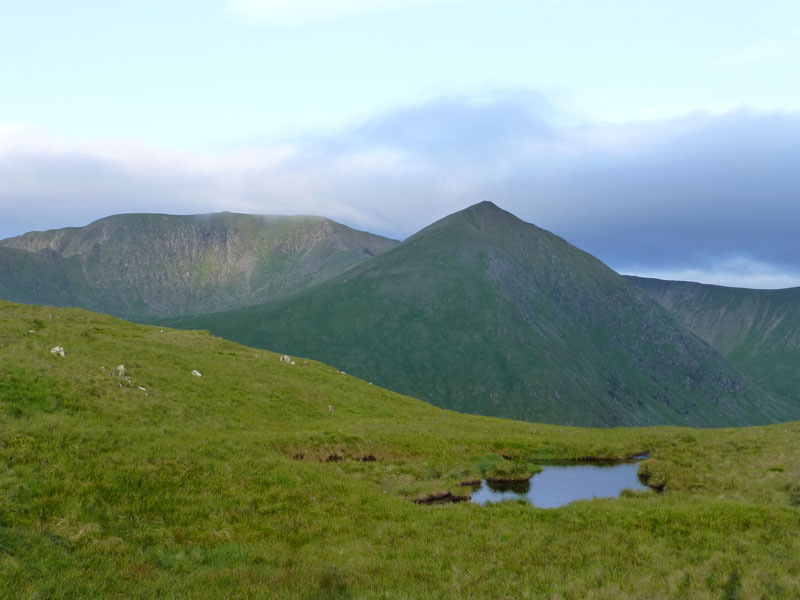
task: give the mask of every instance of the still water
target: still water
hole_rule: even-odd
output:
[[[543,466],[543,470],[526,481],[500,484],[482,481],[481,487],[472,493],[471,502],[483,505],[489,503],[511,500],[526,500],[535,506],[542,508],[556,508],[578,500],[607,497],[618,497],[623,489],[642,490],[650,489],[639,481],[637,474],[639,462],[631,462],[618,464],[602,465],[597,464],[591,465]]]

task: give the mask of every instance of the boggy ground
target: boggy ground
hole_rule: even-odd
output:
[[[796,598],[800,590],[800,422],[747,429],[699,430],[677,428],[589,429],[548,426],[456,414],[377,388],[316,362],[295,358],[296,365],[281,364],[277,354],[243,347],[202,333],[136,325],[80,310],[43,308],[1,303],[0,318],[0,598]],[[535,472],[538,459],[628,456],[650,451],[642,468],[665,493],[632,493],[618,499],[585,501],[550,511],[515,502],[480,507],[467,502],[427,506],[412,502],[432,494],[466,494],[462,481],[482,477],[517,478]],[[129,381],[111,372],[124,363]],[[49,353],[56,344],[65,347],[65,358]]]

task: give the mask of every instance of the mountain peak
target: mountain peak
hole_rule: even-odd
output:
[[[506,219],[510,217],[516,220],[520,220],[511,213],[501,208],[492,202],[490,201],[483,201],[470,206],[455,214],[483,219],[493,219],[502,218]]]
[[[490,201],[483,201],[446,216],[426,227],[410,237],[406,241],[418,240],[447,232],[457,232],[469,239],[479,232],[483,236],[495,237],[506,233],[510,227],[526,226],[532,228],[532,232],[539,229],[534,225],[527,223]]]
[[[487,200],[484,200],[466,208],[463,212],[474,211],[503,210],[492,202]]]

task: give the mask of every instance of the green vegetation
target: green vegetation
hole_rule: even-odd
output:
[[[797,405],[800,396],[800,338],[800,288],[776,290],[758,290],[734,288],[687,282],[628,277],[667,309],[681,325],[717,349],[744,373],[765,390],[790,399]]]
[[[551,423],[599,426],[664,424],[709,426],[765,424],[800,416],[800,406],[770,396],[749,382],[716,351],[680,327],[662,307],[601,262],[553,234],[522,221],[486,201],[442,219],[392,249],[328,281],[267,304],[216,314],[167,322],[177,327],[207,330],[239,342],[318,359],[381,386],[463,412]]]
[[[378,388],[322,364],[295,358],[295,365],[282,364],[275,353],[243,347],[207,334],[138,325],[75,309],[44,308],[1,303],[0,318],[0,597],[5,598],[677,598],[794,598],[800,596],[800,422],[744,429],[695,430],[669,427],[638,429],[579,429],[457,414]],[[627,456],[648,450],[652,455],[642,468],[665,492],[583,502],[550,511],[516,503],[482,507],[468,503],[425,506],[410,501],[434,492],[464,493],[462,479],[536,469],[536,459]],[[65,348],[66,358],[49,353],[57,345]],[[113,371],[124,363],[124,377]]]
[[[157,317],[203,313],[249,305],[277,298],[331,277],[397,244],[392,240],[355,230],[321,217],[284,217],[220,213],[209,215],[180,216],[157,214],[132,214],[107,217],[84,227],[35,232],[0,241],[0,298],[27,303],[79,306],[131,319],[147,320]]]

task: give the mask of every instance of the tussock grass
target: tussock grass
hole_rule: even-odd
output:
[[[375,387],[322,364],[295,357],[296,366],[282,365],[277,354],[236,345],[207,334],[136,325],[80,310],[43,308],[4,303],[0,305],[0,598],[700,598],[792,598],[800,595],[799,423],[741,429],[697,430],[680,428],[588,429],[540,425],[452,413]],[[666,492],[582,502],[552,511],[521,504],[422,506],[411,501],[435,493],[465,494],[462,480],[485,476],[522,476],[536,470],[538,459],[625,458],[648,450],[652,454],[642,467]],[[130,382],[110,372],[123,363]],[[65,359],[49,353],[55,344],[66,348]]]

